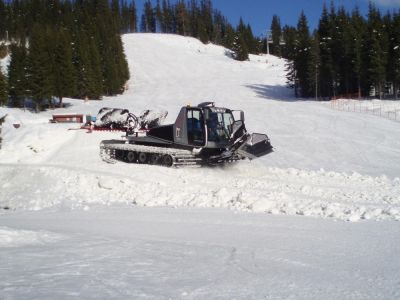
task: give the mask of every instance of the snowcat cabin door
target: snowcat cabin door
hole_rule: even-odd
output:
[[[227,146],[229,142],[230,137],[232,133],[232,127],[234,123],[234,118],[231,112],[224,109],[215,109],[209,112],[207,116],[207,123],[208,137],[209,145],[213,145],[213,146],[222,148]]]
[[[204,119],[201,110],[197,109],[188,108],[187,111],[187,129],[188,141],[189,145],[196,146],[205,146],[206,142],[205,138]]]

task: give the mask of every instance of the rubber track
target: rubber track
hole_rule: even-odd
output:
[[[148,146],[132,144],[125,143],[120,141],[115,141],[111,140],[101,142],[100,147],[100,156],[104,162],[115,164],[114,163],[120,161],[116,159],[116,150],[139,152],[154,154],[167,155],[171,155],[173,159],[173,166],[192,166],[201,165],[202,159],[195,156],[191,151],[179,149]]]

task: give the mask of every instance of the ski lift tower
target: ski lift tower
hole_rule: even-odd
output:
[[[270,44],[273,44],[272,32],[271,30],[267,30],[266,36],[267,48],[267,54],[270,54]],[[279,45],[281,46],[286,44],[284,39],[283,36],[282,34],[279,40]]]

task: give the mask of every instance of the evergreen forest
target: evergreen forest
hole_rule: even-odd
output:
[[[363,97],[398,98],[400,87],[400,11],[381,13],[371,2],[367,15],[362,15],[358,8],[348,11],[331,3],[330,7],[324,6],[317,28],[310,30],[306,15],[301,13],[296,26],[281,25],[279,16],[273,15],[269,37],[258,37],[254,35],[251,26],[241,19],[238,25],[234,27],[221,12],[214,8],[211,0],[145,0],[140,17],[134,0],[0,0],[0,58],[10,52],[11,59],[7,74],[0,74],[0,103],[21,107],[27,98],[33,100],[37,110],[53,105],[56,98],[61,105],[63,97],[71,97],[83,99],[99,99],[103,96],[115,95],[123,92],[130,75],[120,35],[135,32],[168,33],[194,37],[205,43],[213,43],[231,49],[233,58],[241,61],[248,60],[250,54],[269,53],[287,59],[287,81],[297,97],[312,98],[326,100],[338,97],[359,98]]]
[[[317,27],[311,34],[306,16],[302,13],[299,18],[297,27],[285,26],[281,29],[278,17],[274,18],[278,25],[273,23],[271,27],[273,39],[278,40],[280,36],[283,43],[273,42],[273,53],[287,58],[287,77],[289,86],[293,88],[296,96],[321,100],[327,100],[339,97],[355,99],[373,97],[398,99],[400,90],[400,10],[383,14],[370,2],[368,14],[364,17],[356,7],[350,13],[342,7],[336,8],[332,2],[329,9],[324,7]]]
[[[7,51],[11,57],[7,76],[0,74],[0,101],[15,107],[21,107],[25,105],[25,100],[30,99],[34,101],[36,112],[45,107],[56,105],[54,99],[58,99],[57,104],[61,106],[63,97],[71,97],[83,99],[99,99],[104,95],[115,95],[123,92],[126,82],[129,78],[129,72],[120,35],[119,11],[115,11],[119,1],[97,0],[20,0],[8,1],[0,0],[0,41],[6,41]]]

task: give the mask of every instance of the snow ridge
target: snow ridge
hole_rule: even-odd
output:
[[[258,168],[256,173],[251,163],[223,168],[210,168],[188,170],[176,169],[167,169],[160,167],[150,167],[154,173],[160,174],[155,181],[147,181],[139,176],[123,175],[117,169],[124,168],[138,173],[145,172],[147,166],[127,166],[119,163],[111,172],[99,172],[95,170],[76,169],[60,165],[19,165],[7,165],[5,174],[13,174],[13,181],[3,184],[0,194],[0,207],[11,209],[38,210],[53,208],[88,209],[94,205],[104,205],[109,206],[114,204],[135,205],[143,207],[156,207],[160,206],[179,207],[225,208],[232,210],[283,215],[298,215],[337,219],[355,222],[363,219],[382,220],[400,220],[400,178],[392,180],[384,176],[378,177],[365,176],[357,173],[350,174],[331,172],[273,168]],[[25,178],[25,191],[30,197],[23,197],[19,192],[19,182]],[[174,184],[171,183],[169,177],[175,177]],[[5,183],[6,179],[0,176],[0,181]],[[46,183],[38,186],[37,182]],[[237,176],[230,176],[235,172]]]

